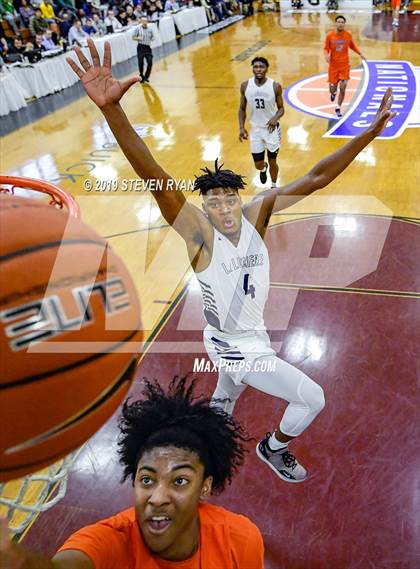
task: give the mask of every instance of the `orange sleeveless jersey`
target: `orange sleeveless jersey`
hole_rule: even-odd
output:
[[[330,54],[330,66],[339,68],[340,67],[344,67],[349,65],[349,54],[348,52],[349,48],[359,54],[361,53],[353,41],[351,33],[346,30],[338,34],[336,31],[331,31],[327,34],[324,47],[324,55]]]
[[[249,519],[244,516],[230,512],[220,507],[203,503],[199,508],[200,530],[200,549],[190,559],[179,562],[169,562],[155,558],[144,544],[135,516],[135,509],[131,508],[111,517],[81,529],[71,536],[58,551],[78,550],[86,554],[92,561],[96,569],[221,569],[264,569],[264,550],[263,541],[259,530]]]

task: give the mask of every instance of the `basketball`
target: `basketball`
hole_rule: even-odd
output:
[[[139,299],[134,284],[126,267],[101,236],[84,223],[64,212],[36,200],[0,195],[0,367],[1,377],[0,418],[0,481],[7,481],[37,470],[64,456],[81,445],[111,416],[126,394],[134,374],[142,339]]]

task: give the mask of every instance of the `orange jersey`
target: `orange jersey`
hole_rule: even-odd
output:
[[[340,32],[332,31],[327,34],[324,47],[324,55],[330,54],[330,66],[339,67],[349,66],[349,54],[348,52],[349,48],[359,54],[361,53],[353,41],[351,33],[347,31]]]
[[[71,536],[58,551],[77,550],[86,554],[92,561],[96,569],[179,569],[214,569],[218,568],[229,569],[264,569],[264,549],[262,537],[258,529],[249,519],[244,516],[230,512],[220,507],[203,503],[199,507],[200,533],[200,548],[188,561],[170,562],[156,558],[145,545],[135,515],[135,508],[130,508],[112,517],[81,529]]]

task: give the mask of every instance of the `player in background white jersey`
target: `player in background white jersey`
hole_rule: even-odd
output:
[[[282,89],[280,84],[267,77],[269,64],[266,58],[257,56],[251,62],[254,77],[242,83],[240,89],[241,96],[238,115],[239,123],[239,140],[248,139],[248,132],[245,127],[247,103],[250,108],[250,114],[249,121],[251,126],[250,135],[250,141],[251,151],[256,169],[260,172],[260,180],[264,185],[267,180],[267,168],[269,167],[272,188],[276,187],[278,172],[277,157],[281,141],[281,131],[279,121],[284,114],[284,108],[282,96]],[[267,149],[268,164],[265,160],[265,153]]]
[[[196,180],[196,185],[203,197],[203,211],[188,202],[181,191],[173,191],[174,180],[156,161],[143,141],[136,133],[120,105],[120,99],[131,86],[138,82],[138,77],[120,81],[113,78],[111,72],[111,50],[109,42],[105,42],[103,66],[92,40],[87,39],[93,66],[78,47],[75,51],[82,67],[71,59],[66,59],[80,79],[88,95],[101,110],[117,141],[136,173],[144,180],[159,181],[153,186],[162,189],[151,192],[163,216],[185,241],[192,268],[203,283],[203,298],[209,321],[205,334],[205,342],[212,357],[221,361],[226,356],[239,358],[245,353],[245,357],[255,360],[275,357],[267,339],[261,311],[268,291],[268,257],[263,238],[272,214],[285,208],[317,190],[326,186],[340,174],[371,141],[382,132],[386,124],[395,114],[391,112],[392,90],[388,88],[372,125],[313,167],[307,174],[281,188],[266,190],[249,203],[243,205],[238,190],[244,187],[243,178],[229,170],[223,170],[217,167],[215,172],[206,169],[205,174]],[[236,400],[247,384],[262,391],[287,399],[289,404],[279,425],[274,432],[259,443],[257,454],[277,475],[287,481],[298,482],[305,479],[306,473],[288,449],[288,442],[298,435],[312,421],[323,405],[322,389],[300,371],[280,359],[278,374],[248,373],[245,378],[241,373],[220,373],[215,395],[222,392],[229,401],[221,401],[220,405],[233,407]],[[225,283],[229,283],[230,297],[224,307],[219,293]],[[207,294],[205,287],[212,284],[219,275],[220,279],[214,290]],[[215,262],[221,265],[217,274],[210,269]],[[234,285],[226,279],[230,275],[235,277]],[[223,250],[231,251],[227,256]],[[237,255],[238,250],[246,254]]]

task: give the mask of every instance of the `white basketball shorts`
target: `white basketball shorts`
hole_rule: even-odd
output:
[[[279,124],[270,134],[267,127],[258,127],[252,126],[250,132],[250,139],[251,153],[259,153],[263,152],[267,149],[271,152],[275,152],[279,149],[281,141],[281,130]]]
[[[227,372],[235,384],[239,385],[246,374],[253,369],[253,365],[256,359],[268,355],[276,355],[271,345],[270,339],[266,331],[247,331],[236,334],[226,334],[207,326],[204,331],[204,343],[208,354],[213,363],[217,364],[217,369]]]

